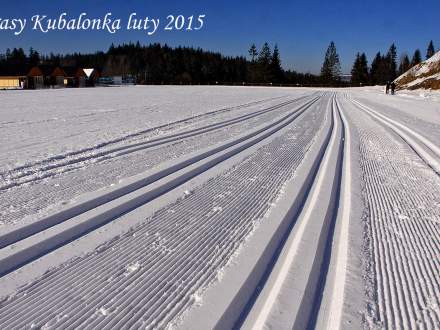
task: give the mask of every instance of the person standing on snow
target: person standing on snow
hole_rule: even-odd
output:
[[[395,93],[396,84],[393,82],[395,81],[393,81],[390,86],[391,88],[391,95],[394,95]]]
[[[385,93],[388,94],[389,94],[390,84],[389,80],[388,82],[387,80]]]

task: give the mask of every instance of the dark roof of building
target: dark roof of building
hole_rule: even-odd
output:
[[[86,77],[86,75],[82,68],[73,67],[71,66],[66,66],[68,67],[63,67],[63,69],[66,75],[64,76],[69,77]]]
[[[33,77],[42,76],[43,76],[43,72],[39,66],[35,66],[31,68],[27,74],[27,76]]]
[[[61,67],[49,65],[39,65],[37,66],[14,67],[8,66],[0,66],[0,76],[15,77],[13,76],[22,77],[27,76],[31,77],[44,76],[50,76],[55,77],[59,76],[70,77],[88,77],[85,73],[82,68],[74,67],[73,66],[67,67]],[[98,74],[98,72],[94,72],[94,74]]]
[[[40,76],[50,76],[54,77],[59,76],[65,76],[65,73],[60,67],[48,65],[38,65],[40,66],[35,66],[30,69],[27,74],[27,76],[33,77]]]
[[[55,66],[49,65],[38,65],[38,67],[41,71],[44,77],[45,76],[51,76],[54,71],[56,68]]]
[[[62,69],[59,67],[55,67],[55,68],[52,73],[51,75],[55,77],[65,77],[66,75],[66,74],[63,69]]]

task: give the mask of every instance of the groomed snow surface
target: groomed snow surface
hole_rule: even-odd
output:
[[[3,91],[0,95],[0,329],[42,328],[47,329],[228,329],[232,328],[255,329],[377,329],[440,329],[440,96],[403,91],[394,96],[384,95],[382,88],[338,89],[140,86],[136,87],[24,91]]]

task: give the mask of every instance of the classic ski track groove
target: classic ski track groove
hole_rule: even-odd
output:
[[[181,132],[155,138],[145,141],[117,147],[92,154],[85,153],[98,150],[100,148],[88,149],[70,154],[67,156],[61,156],[41,162],[11,170],[2,175],[13,182],[0,187],[0,191],[5,190],[37,180],[41,180],[68,171],[74,170],[81,168],[81,164],[75,167],[77,163],[96,161],[103,161],[108,159],[108,155],[114,154],[111,158],[122,156],[127,154],[173,142],[186,138],[192,137],[237,124],[242,122],[274,111],[311,96],[309,95],[286,101],[280,104],[276,105],[217,123],[211,124]],[[38,174],[37,178],[33,177]]]
[[[53,209],[63,209],[65,204],[69,204],[79,196],[86,194],[91,195],[95,191],[113,186],[121,179],[129,178],[162,166],[167,162],[174,160],[218,144],[222,141],[226,141],[273,121],[287,113],[289,107],[285,106],[279,109],[240,123],[193,137],[128,154],[118,158],[110,158],[106,161],[80,164],[79,171],[76,167],[62,173],[53,172],[55,176],[50,178],[48,182],[35,181],[28,185],[23,185],[15,187],[0,193],[5,198],[0,198],[0,222],[10,225],[25,223],[46,217],[55,211]],[[13,211],[8,211],[10,200],[14,200]]]
[[[264,146],[246,161],[234,168],[225,176],[210,180],[203,188],[203,192],[194,194],[156,214],[151,220],[96,252],[45,274],[41,279],[25,288],[18,294],[0,303],[0,325],[12,328],[32,324],[39,326],[46,324],[66,329],[77,328],[99,328],[103,329],[118,328],[161,327],[177,317],[187,306],[194,304],[194,294],[214,281],[222,267],[226,264],[241,243],[268,210],[270,201],[301,160],[322,121],[324,111],[317,111],[316,104],[314,110],[307,111],[285,134]],[[139,269],[127,275],[127,270],[120,266],[139,262]],[[214,205],[223,201],[225,210],[214,209]],[[39,303],[46,295],[51,297],[44,306]],[[109,312],[106,317],[98,311],[104,306]],[[58,316],[52,313],[61,307],[64,311]],[[185,228],[176,227],[178,223],[187,224]],[[296,127],[301,127],[302,133],[297,131]],[[241,196],[246,196],[246,204]],[[219,189],[223,183],[225,189]],[[71,288],[71,294],[65,288]],[[155,265],[150,270],[149,265]],[[84,297],[79,300],[74,297]]]
[[[423,143],[402,137],[403,141],[395,135],[395,127],[384,125],[384,119],[375,117],[362,108],[356,107],[361,112],[351,114],[360,136],[360,163],[365,189],[363,195],[369,212],[367,221],[372,253],[372,284],[375,296],[371,297],[370,305],[366,314],[367,326],[372,328],[433,329],[440,327],[440,260],[437,253],[440,249],[440,209],[431,207],[436,204],[440,195],[440,179],[416,150],[413,143]]]
[[[352,186],[352,173],[351,168],[352,164],[351,157],[351,139],[349,123],[337,99],[336,100],[338,110],[341,117],[341,121],[344,128],[343,167],[341,195],[342,209],[338,211],[339,220],[341,224],[339,238],[334,249],[337,255],[335,270],[334,281],[331,293],[331,298],[328,315],[327,324],[327,329],[339,329],[342,321],[342,314],[344,306],[344,299],[348,262],[349,236],[349,227],[351,211]]]
[[[332,98],[330,110],[332,119],[331,137],[327,144],[325,154],[320,162],[319,169],[311,183],[311,188],[304,206],[295,223],[295,229],[285,243],[279,259],[273,267],[261,294],[261,302],[253,307],[250,313],[253,319],[245,320],[244,329],[260,330],[267,327],[271,328],[275,326],[268,323],[269,316],[273,313],[273,309],[283,292],[283,287],[294,285],[297,296],[290,298],[296,302],[288,307],[294,317],[294,322],[288,328],[303,329],[311,326],[316,315],[312,306],[317,306],[320,302],[318,301],[323,289],[321,281],[316,277],[329,267],[328,260],[325,260],[324,256],[333,235],[332,226],[337,216],[335,205],[339,196],[335,196],[341,183],[341,179],[337,173],[342,171],[342,163],[344,132],[344,124],[341,117],[335,94]],[[311,237],[315,237],[316,252],[311,255],[303,255],[301,244],[304,238],[307,231],[315,232],[314,227],[317,220],[319,224],[319,230]],[[305,272],[309,273],[307,282],[295,284],[288,281],[288,274],[295,268]],[[312,218],[316,215],[316,211],[321,209],[323,200],[325,201],[325,215],[322,220]],[[338,314],[342,311],[342,305],[338,302],[333,307]],[[331,190],[328,186],[328,178],[334,178]],[[304,264],[304,258],[309,258],[314,261]],[[346,269],[342,268],[341,272],[345,276]],[[332,322],[340,322],[339,317]],[[345,285],[342,285],[342,296]],[[323,198],[324,193],[327,197]]]
[[[316,325],[313,320],[322,311],[313,309],[326,287],[330,288],[324,328],[339,329],[343,320],[344,299],[348,262],[348,236],[351,201],[350,128],[357,130],[359,137],[359,162],[364,188],[362,192],[368,213],[367,219],[370,241],[374,295],[364,316],[365,327],[434,329],[440,327],[440,260],[437,255],[440,250],[440,209],[433,208],[440,194],[439,151],[435,144],[406,126],[353,99],[348,92],[338,101],[339,92],[312,97],[289,115],[242,140],[223,148],[216,146],[212,154],[188,162],[179,171],[191,171],[191,165],[197,168],[190,180],[201,173],[204,161],[215,167],[224,157],[231,157],[275,134],[279,134],[222,174],[208,180],[188,195],[163,208],[127,233],[114,238],[87,255],[72,259],[0,300],[0,328],[5,329],[50,327],[60,329],[153,329],[179,325],[178,320],[191,307],[197,305],[199,296],[219,279],[236,252],[265,218],[282,187],[292,177],[313,144],[318,132],[325,124],[330,99],[332,127],[326,126],[327,138],[319,146],[325,151],[315,160],[319,169],[313,172],[304,204],[290,233],[291,238],[283,243],[279,260],[267,270],[275,280],[268,279],[262,293],[269,291],[268,300],[263,300],[261,312],[257,308],[250,310],[259,317],[251,319],[252,329],[261,329],[268,325],[273,306],[286,284],[287,274],[301,258],[309,258],[318,271],[306,276],[302,296],[296,298],[300,307],[291,327],[302,328]],[[301,239],[311,233],[313,219],[319,221],[320,234],[310,254],[301,249]],[[332,238],[334,220],[339,222],[338,239],[331,248],[332,257],[336,256],[333,270],[324,254]],[[140,184],[130,191],[121,190],[120,195],[98,205],[105,206],[146,187],[154,181]],[[333,282],[315,280],[317,276],[325,276],[326,271],[334,271]],[[314,213],[324,212],[329,219],[312,218]],[[68,217],[63,225],[71,224],[75,217]],[[326,204],[323,211],[318,210],[323,199]],[[185,173],[178,172],[177,177],[183,179]],[[19,269],[25,272],[30,264]],[[171,190],[182,183],[177,181]],[[168,173],[161,178],[168,180]],[[211,163],[210,157],[218,160]]]
[[[62,213],[55,214],[47,218],[4,234],[0,236],[1,246],[5,248],[10,244],[14,244],[14,251],[0,258],[0,265],[4,275],[33,260],[104,224],[109,222],[130,211],[156,198],[223,161],[267,138],[291,123],[314,104],[320,98],[313,98],[312,100],[297,108],[279,120],[241,138],[214,149],[206,155],[202,154],[189,162],[170,169],[166,169],[164,173],[143,179],[131,184],[127,187],[123,187],[106,198],[99,197],[94,200],[88,201]],[[174,172],[184,169],[190,165],[195,164],[205,158],[210,161],[186,172],[159,186],[143,192],[139,196],[135,195],[129,200],[118,204],[118,200],[143,188],[161,179]],[[25,239],[67,221],[73,223],[71,227],[60,233],[55,233],[34,242],[30,245],[26,243]],[[101,206],[105,207],[115,204],[107,209],[91,215],[79,223],[75,225],[75,217]],[[24,241],[24,246],[20,248],[20,240]],[[209,160],[210,157],[215,157],[216,153],[221,155]],[[227,152],[222,155],[223,151]]]
[[[426,138],[408,127],[384,115],[380,114],[367,106],[354,99],[351,99],[352,102],[380,122],[384,126],[388,127],[401,137],[415,152],[420,158],[440,176],[440,148]],[[429,150],[436,156],[433,156],[425,150]]]
[[[186,123],[193,120],[211,116],[244,108],[278,99],[284,98],[282,95],[281,97],[271,98],[245,103],[237,106],[229,107],[205,113],[173,122],[151,128],[108,141],[95,146],[55,156],[51,157],[47,159],[40,160],[33,163],[27,164],[11,169],[10,170],[11,172],[16,171],[23,170],[39,165],[43,165],[49,163],[53,161],[57,161],[73,156],[75,156],[101,148],[119,143],[134,137],[138,137],[161,129],[169,128],[175,125]]]

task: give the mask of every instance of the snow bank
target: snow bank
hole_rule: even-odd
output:
[[[435,54],[429,59],[415,66],[399,77],[395,81],[399,89],[407,89],[411,90],[418,89],[440,89],[440,51]]]

